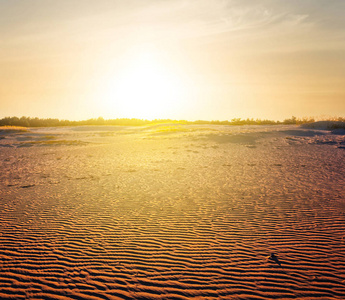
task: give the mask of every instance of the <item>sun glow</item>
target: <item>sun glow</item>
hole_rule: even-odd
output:
[[[159,53],[152,51],[141,51],[129,60],[128,58],[129,63],[125,64],[120,71],[116,71],[109,75],[106,81],[109,83],[105,86],[104,99],[105,108],[123,117],[151,119],[162,118],[174,118],[174,114],[183,110],[186,104],[187,92],[188,91],[186,82],[176,69],[165,59]]]

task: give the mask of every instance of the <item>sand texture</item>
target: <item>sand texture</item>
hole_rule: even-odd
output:
[[[0,131],[0,299],[268,299],[345,299],[345,135],[341,132],[293,126],[208,126],[157,125],[141,127],[106,127],[32,128],[27,131]]]

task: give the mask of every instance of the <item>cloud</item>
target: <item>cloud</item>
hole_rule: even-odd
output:
[[[304,31],[311,26],[308,14],[294,12],[278,5],[270,5],[264,1],[259,4],[249,1],[232,1],[228,0],[218,1],[205,0],[193,1],[180,0],[178,1],[152,1],[146,6],[139,9],[135,8],[126,15],[121,24],[117,23],[116,26],[121,27],[126,27],[129,34],[134,34],[141,35],[142,39],[153,40],[180,40],[206,38],[228,33],[235,36],[238,34],[246,34],[251,31],[257,34],[264,32],[269,33],[270,30],[277,31],[289,31],[298,29]]]

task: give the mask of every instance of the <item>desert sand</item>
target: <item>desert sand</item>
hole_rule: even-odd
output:
[[[306,128],[295,126],[219,126],[165,125],[138,127],[102,127],[30,128],[26,131],[14,130],[0,130],[0,299],[291,299],[345,299],[345,132],[326,130],[317,126]]]

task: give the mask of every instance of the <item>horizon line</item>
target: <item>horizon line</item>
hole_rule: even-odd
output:
[[[257,118],[249,118],[245,119],[239,118],[233,118],[229,120],[199,120],[191,121],[187,120],[165,119],[151,119],[127,118],[105,119],[102,117],[86,119],[87,120],[72,120],[53,118],[25,117],[25,116],[20,117],[13,116],[15,117],[5,117],[0,120],[0,126],[10,126],[33,127],[44,127],[67,126],[99,125],[119,126],[139,126],[157,124],[171,123],[185,125],[287,125],[311,123],[318,121],[338,121],[345,122],[345,117],[319,117],[321,118],[310,117],[298,118],[294,116],[291,117],[282,121],[278,120],[263,119]]]

